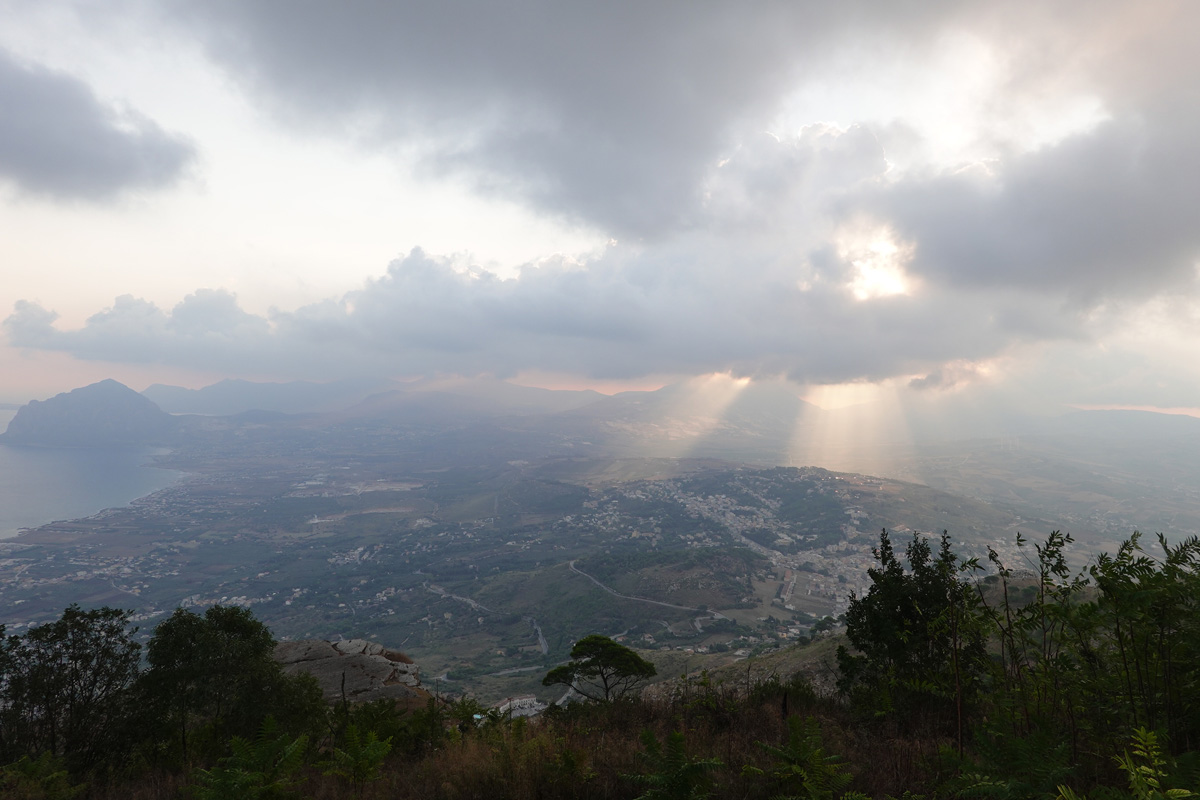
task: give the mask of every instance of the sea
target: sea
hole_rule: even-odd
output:
[[[35,527],[49,522],[86,517],[105,509],[126,506],[133,500],[172,485],[184,477],[181,472],[156,468],[150,465],[153,456],[164,451],[147,448],[60,448],[21,446],[0,444],[0,540],[16,536],[22,528]],[[0,431],[5,430],[16,410],[0,409]]]

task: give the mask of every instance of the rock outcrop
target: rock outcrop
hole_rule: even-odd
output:
[[[306,671],[316,678],[329,702],[340,702],[343,698],[354,703],[385,699],[421,704],[430,696],[421,687],[418,667],[404,654],[362,639],[336,641],[306,640],[278,643],[274,655],[288,675]]]

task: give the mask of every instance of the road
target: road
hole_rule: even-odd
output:
[[[545,655],[549,655],[549,650],[548,643],[544,636],[541,628],[535,618],[527,617],[526,619],[533,627],[538,639],[539,645],[544,656]]]
[[[544,671],[548,668],[542,665],[513,668],[502,670],[498,672],[488,674],[488,677],[498,677],[507,676],[524,672],[535,671]]]
[[[573,560],[568,563],[571,570],[585,577],[600,588],[614,596],[629,600],[703,614],[708,614],[714,619],[728,619],[718,612],[679,605],[621,594],[600,582],[595,578],[580,570],[575,565],[575,561]]]
[[[442,587],[432,584],[426,583],[425,588],[429,591],[442,597],[455,600],[466,604],[476,610],[488,613],[495,613],[490,609],[469,598],[458,596],[445,591]]]

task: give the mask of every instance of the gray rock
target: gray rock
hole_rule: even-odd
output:
[[[419,669],[408,657],[361,638],[330,643],[320,640],[309,640],[279,643],[275,655],[288,675],[306,671],[316,678],[327,700],[339,703],[344,698],[351,702],[364,702],[381,699],[420,700],[428,696],[421,687]]]
[[[285,665],[336,657],[340,654],[331,643],[320,640],[304,640],[293,642],[282,642],[277,645],[275,652],[275,659]]]
[[[355,655],[359,654],[374,655],[380,655],[384,650],[382,645],[361,639],[351,639],[349,640],[343,640],[333,643],[333,647],[340,653],[347,655]]]

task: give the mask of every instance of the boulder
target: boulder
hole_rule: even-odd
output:
[[[337,657],[340,653],[331,643],[321,640],[303,640],[294,642],[281,642],[276,646],[275,655],[276,660],[287,666],[293,664]]]
[[[406,655],[388,649],[379,644],[360,639],[336,641],[308,640],[279,643],[274,654],[287,674],[307,672],[316,678],[327,700],[340,703],[344,697],[348,702],[366,702],[381,699],[423,702],[429,695],[421,687],[418,667]]]

